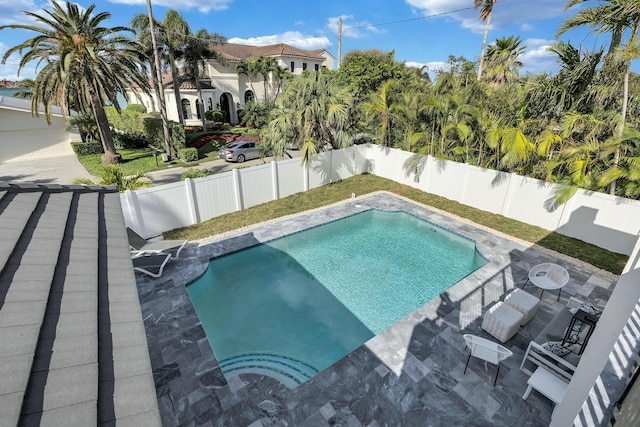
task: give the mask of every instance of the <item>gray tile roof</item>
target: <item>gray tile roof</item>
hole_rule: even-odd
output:
[[[0,425],[94,425],[116,421],[138,425],[160,425],[157,402],[128,244],[118,193],[114,188],[0,183],[0,336]]]

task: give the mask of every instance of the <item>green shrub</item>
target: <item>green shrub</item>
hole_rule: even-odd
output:
[[[114,133],[113,136],[114,144],[117,149],[136,149],[148,147],[148,143],[143,133],[136,132]]]
[[[104,153],[101,141],[91,141],[89,142],[72,142],[71,144],[73,150],[77,156],[83,156],[97,154],[102,154]]]
[[[205,168],[198,169],[192,168],[191,168],[181,175],[181,180],[184,180],[188,178],[192,179],[201,177],[205,177],[209,175],[209,171]]]
[[[126,107],[125,111],[129,111],[136,112],[144,114],[146,114],[147,110],[145,106],[141,104],[130,104]]]
[[[120,112],[119,114],[113,105],[105,107],[105,111],[109,122],[111,126],[121,132],[131,132],[144,133],[144,128],[143,119],[146,115],[146,109],[143,105],[137,104],[132,104]]]
[[[217,110],[210,110],[206,112],[205,111],[205,116],[206,120],[217,122],[222,122],[224,118],[224,116],[222,112]]]
[[[182,159],[187,162],[197,161],[198,159],[198,152],[196,148],[183,148],[178,150],[178,157]]]
[[[161,119],[149,116],[143,119],[145,137],[149,145],[157,148],[163,150],[165,146],[163,126]],[[175,122],[168,122],[171,139],[170,144],[172,158],[176,155],[180,149],[185,148],[186,138],[186,133],[183,125]]]

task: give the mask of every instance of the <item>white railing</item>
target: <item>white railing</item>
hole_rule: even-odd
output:
[[[557,185],[511,173],[494,171],[464,164],[425,157],[411,171],[405,166],[414,154],[371,144],[321,152],[307,168],[297,159],[281,160],[262,165],[132,192],[128,191],[121,196],[126,224],[145,237],[157,236],[165,231],[194,224],[227,213],[243,209],[363,173],[367,172],[480,209],[583,240],[618,253],[630,254],[640,234],[640,202],[608,195],[581,190],[564,205],[557,206],[552,202]]]

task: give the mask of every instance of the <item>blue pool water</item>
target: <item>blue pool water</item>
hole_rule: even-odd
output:
[[[371,338],[449,288],[487,262],[476,250],[475,242],[406,213],[371,210],[211,260],[206,273],[186,288],[222,369],[226,375],[251,372],[269,375],[292,387],[302,383],[355,349]]]

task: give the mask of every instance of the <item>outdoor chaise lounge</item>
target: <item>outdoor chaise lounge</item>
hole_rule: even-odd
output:
[[[141,273],[146,274],[152,277],[157,278],[161,277],[165,266],[171,259],[171,254],[159,253],[150,254],[140,253],[132,257],[134,270]]]
[[[143,238],[133,230],[127,227],[128,240],[132,253],[165,253],[170,254],[172,259],[178,259],[181,251],[189,241],[185,240],[170,240],[148,241]]]

